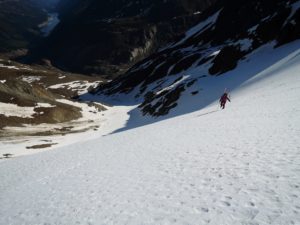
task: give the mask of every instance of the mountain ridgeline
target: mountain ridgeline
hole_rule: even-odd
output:
[[[131,66],[155,52],[162,46],[184,34],[187,29],[199,21],[201,17],[200,13],[213,5],[217,0],[170,0],[166,1],[156,0],[129,1],[121,0],[112,0],[108,1],[100,0],[64,0],[59,3],[58,9],[60,13],[61,22],[52,33],[44,45],[35,51],[40,58],[49,58],[53,65],[75,72],[106,76],[110,78],[115,77],[127,71]]]

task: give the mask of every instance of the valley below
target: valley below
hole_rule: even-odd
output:
[[[0,106],[1,110],[0,117],[0,139],[2,143],[9,143],[13,145],[17,142],[31,142],[32,139],[47,139],[41,142],[52,142],[46,138],[54,139],[58,136],[63,136],[68,134],[82,132],[92,130],[98,130],[101,124],[102,118],[102,113],[108,108],[99,102],[85,101],[76,101],[79,96],[91,91],[101,83],[107,81],[96,78],[86,76],[66,73],[53,68],[46,68],[42,66],[30,66],[17,63],[8,60],[0,59]],[[5,147],[1,149],[0,154],[10,154],[16,157],[16,152],[6,152],[9,150]],[[42,145],[36,147],[35,149],[50,147],[54,144]],[[22,147],[23,152],[29,151],[28,149],[33,146],[26,145]],[[20,147],[16,147],[21,151]]]

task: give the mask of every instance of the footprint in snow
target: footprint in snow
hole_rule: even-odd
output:
[[[232,205],[228,202],[224,201],[222,201],[222,204],[225,206],[230,207]]]
[[[201,211],[208,213],[209,211],[209,209],[207,208],[201,208]]]

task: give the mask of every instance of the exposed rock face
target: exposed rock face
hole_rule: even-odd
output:
[[[10,0],[0,0],[0,52],[8,52],[8,51],[31,47],[40,41],[41,36],[38,25],[45,21],[48,15],[31,0],[24,0],[20,1]]]
[[[212,62],[212,64],[213,64],[209,70],[209,73],[213,75],[220,74],[224,73],[233,69],[237,66],[237,63],[242,56],[244,55],[242,51],[241,52],[239,46],[225,46],[220,52],[214,59]]]
[[[125,72],[131,66],[153,53],[160,47],[173,40],[183,34],[185,30],[199,20],[200,14],[196,13],[209,7],[217,0],[196,0],[192,1],[182,0],[174,0],[164,1],[156,0],[130,1],[118,0],[108,1],[100,0],[71,1],[65,0],[60,3],[61,21],[60,25],[56,28],[43,48],[38,50],[46,53],[42,57],[46,57],[50,58],[54,65],[73,71],[91,74],[98,74],[111,76],[115,76]]]
[[[196,80],[209,76],[216,75],[221,75],[236,68],[239,61],[263,45],[268,44],[273,45],[275,48],[300,38],[300,1],[268,0],[247,1],[245,0],[225,0],[219,2],[212,8],[201,14],[202,22],[186,33],[186,36],[179,41],[171,44],[164,49],[151,55],[151,56],[135,65],[123,75],[112,82],[99,88],[99,92],[111,95],[117,93],[130,93],[134,91],[138,92],[136,97],[141,98],[143,102],[140,106],[142,113],[154,116],[165,115],[174,107],[176,107],[177,101],[182,93],[186,91],[191,83],[195,82],[194,78],[182,78],[186,70],[197,68],[204,74],[199,74]],[[191,90],[192,96],[197,92]]]

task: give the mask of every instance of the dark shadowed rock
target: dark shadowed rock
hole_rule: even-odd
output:
[[[213,64],[209,71],[210,74],[215,75],[224,73],[233,69],[237,66],[237,62],[241,59],[244,54],[240,51],[238,47],[234,46],[225,46],[221,51],[215,58],[212,62]]]
[[[277,40],[278,40],[278,45],[276,46],[280,46],[282,45],[290,42],[300,38],[300,9],[298,9],[289,21],[288,20],[282,29]]]

